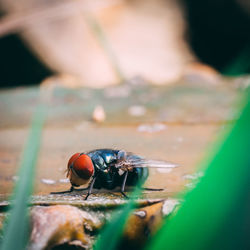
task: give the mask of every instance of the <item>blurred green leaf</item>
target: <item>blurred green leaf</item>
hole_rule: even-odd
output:
[[[157,233],[148,249],[179,249],[190,249],[194,250],[207,249],[250,249],[250,242],[249,238],[250,226],[250,218],[249,214],[250,208],[250,112],[250,92],[248,91],[246,107],[243,110],[239,120],[234,124],[230,133],[227,137],[221,144],[218,150],[216,146],[213,153],[214,157],[207,164],[205,175],[198,184],[195,189],[186,195],[185,200],[175,216],[166,219],[164,224],[160,231]]]
[[[111,221],[106,224],[103,230],[98,237],[98,238],[94,246],[94,250],[112,250],[116,249],[120,239],[126,222],[130,214],[134,208],[136,196],[137,197],[140,195],[141,191],[141,187],[142,183],[138,183],[137,187],[135,189],[131,195],[131,197],[128,202],[123,208],[121,212],[120,211],[115,213],[112,218]]]
[[[29,224],[29,220],[27,208],[29,197],[32,193],[34,176],[37,159],[38,154],[40,146],[41,134],[45,118],[45,106],[40,106],[36,111],[32,121],[30,134],[26,145],[23,153],[19,171],[19,178],[15,186],[13,194],[11,198],[11,208],[9,216],[4,226],[3,233],[4,231],[3,240],[1,246],[1,250],[22,249],[26,249],[27,239],[28,241]]]

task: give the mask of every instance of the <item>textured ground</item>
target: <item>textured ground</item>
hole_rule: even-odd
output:
[[[154,87],[136,82],[119,86],[96,90],[85,88],[75,90],[71,89],[55,88],[50,100],[47,120],[43,133],[42,144],[37,166],[37,173],[35,183],[35,194],[46,195],[51,191],[64,190],[70,186],[65,179],[65,170],[68,159],[73,153],[86,151],[98,148],[112,148],[123,149],[153,159],[170,161],[180,164],[179,168],[167,173],[162,170],[151,170],[146,186],[151,187],[164,188],[165,191],[146,195],[156,197],[166,197],[186,188],[193,177],[188,175],[195,173],[197,164],[205,154],[207,148],[224,125],[235,118],[235,103],[237,91],[230,85],[221,84],[212,86],[208,83],[200,84],[196,82],[175,84],[167,87]],[[39,99],[39,88],[21,88],[1,91],[0,106],[1,111],[0,132],[0,194],[4,196],[10,192],[16,177],[16,172],[24,144],[27,137],[30,120],[35,107]],[[106,119],[101,123],[92,122],[93,111],[97,105],[102,105]]]

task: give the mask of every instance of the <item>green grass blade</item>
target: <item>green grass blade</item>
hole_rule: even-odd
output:
[[[130,199],[121,212],[122,213],[116,212],[110,222],[105,226],[103,230],[100,234],[94,246],[94,250],[112,250],[116,249],[117,246],[121,237],[125,224],[130,214],[134,208],[135,202],[135,198],[139,196],[141,192],[141,183],[139,183],[137,187],[135,189]]]
[[[233,127],[230,133],[217,151],[213,152],[214,156],[212,160],[207,164],[205,175],[195,189],[186,195],[185,201],[176,214],[166,221],[161,229],[154,238],[148,249],[176,249],[180,250],[185,249],[196,250],[205,249],[250,249],[249,232],[250,218],[249,214],[250,208],[250,112],[250,92],[248,92],[248,100],[240,118]]]
[[[45,108],[42,106],[40,106],[34,115],[28,140],[25,148],[23,153],[19,171],[19,178],[16,184],[11,200],[12,200],[10,214],[4,226],[3,232],[4,232],[1,248],[3,250],[25,249],[27,242],[28,238],[29,226],[28,213],[27,208],[29,196],[31,195],[33,187],[33,181],[37,158],[40,146],[41,134],[45,118]]]

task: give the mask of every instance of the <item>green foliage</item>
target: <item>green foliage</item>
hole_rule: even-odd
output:
[[[116,249],[122,234],[126,221],[128,218],[134,207],[135,202],[135,198],[139,196],[141,192],[141,184],[140,182],[131,195],[131,197],[127,203],[124,207],[121,212],[116,212],[110,222],[105,226],[103,230],[100,234],[94,246],[94,250],[112,250]]]
[[[27,208],[29,197],[32,193],[34,176],[36,163],[39,150],[41,137],[42,127],[44,123],[45,115],[45,108],[42,106],[37,109],[32,121],[30,134],[25,148],[23,153],[19,171],[19,178],[15,187],[13,194],[11,198],[11,206],[10,215],[7,220],[4,226],[3,232],[4,232],[1,248],[3,250],[25,249],[27,244],[29,228],[29,220]]]
[[[154,238],[151,245],[148,249],[179,249],[190,249],[194,250],[203,249],[250,249],[249,232],[250,219],[249,215],[250,207],[250,156],[249,152],[250,146],[250,92],[249,90],[246,105],[239,119],[233,127],[230,133],[217,150],[213,152],[214,157],[207,164],[205,175],[195,189],[186,195],[185,201],[178,211],[176,215],[166,220],[162,228]]]

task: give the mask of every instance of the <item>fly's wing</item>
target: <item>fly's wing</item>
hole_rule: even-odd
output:
[[[157,168],[175,168],[179,166],[178,164],[173,163],[165,161],[152,160],[144,159],[138,159],[134,160],[130,160],[126,163],[133,166],[134,167],[140,167]]]
[[[125,170],[138,167],[143,168],[145,167],[150,168],[163,168],[167,169],[174,168],[178,167],[179,165],[174,163],[163,161],[154,160],[146,159],[130,153],[124,154],[124,150],[121,154],[122,156],[120,159],[118,156],[118,160],[115,165],[115,168],[117,168]]]

